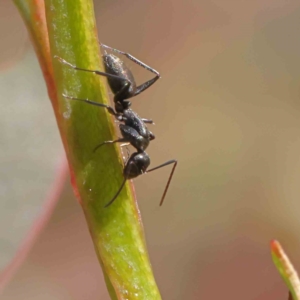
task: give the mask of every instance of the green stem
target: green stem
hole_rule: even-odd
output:
[[[146,248],[140,214],[133,196],[130,184],[127,183],[119,196],[111,206],[104,208],[105,204],[112,198],[120,186],[123,179],[122,171],[123,163],[118,146],[108,145],[101,147],[97,153],[93,153],[93,148],[100,142],[116,138],[113,119],[105,109],[89,105],[81,102],[69,100],[62,97],[62,93],[75,97],[88,99],[108,104],[105,86],[105,79],[90,73],[80,71],[76,71],[54,59],[56,55],[81,68],[102,70],[92,0],[45,0],[47,27],[42,33],[37,29],[46,23],[40,16],[44,13],[41,0],[15,0],[31,33],[37,53],[41,53],[42,45],[47,44],[49,38],[51,52],[44,51],[45,60],[51,63],[42,65],[53,80],[53,84],[48,86],[60,131],[67,155],[71,173],[71,180],[77,197],[83,209],[100,263],[107,283],[108,289],[112,299],[161,299],[159,292],[154,279]],[[51,60],[54,68],[54,79],[53,77]]]
[[[289,295],[289,299],[294,300],[300,300],[300,280],[296,271],[289,258],[286,254],[284,250],[278,241],[274,240],[271,243],[271,248],[272,258],[275,265],[280,274],[288,287],[290,292]]]

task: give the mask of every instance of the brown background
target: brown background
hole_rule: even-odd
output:
[[[279,0],[241,1],[233,0],[187,1],[95,1],[99,36],[102,42],[133,54],[160,71],[163,78],[148,91],[133,100],[135,109],[143,116],[153,118],[157,124],[152,128],[157,137],[149,149],[153,166],[171,158],[178,158],[179,164],[164,206],[159,209],[158,204],[169,170],[165,169],[138,179],[135,184],[143,218],[150,255],[157,281],[164,299],[273,299],[287,299],[287,291],[272,263],[269,251],[269,240],[276,238],[280,240],[298,267],[300,248],[299,230],[300,129],[299,85],[300,73],[300,41],[299,34],[300,6],[297,0]],[[28,259],[8,286],[1,299],[9,300],[28,299],[108,299],[103,281],[80,208],[67,184],[53,217],[32,251]],[[0,50],[1,66],[5,67],[22,55],[19,51],[26,43],[23,25],[12,4],[2,0],[0,6],[5,18],[1,18],[1,45]],[[149,74],[129,63],[141,83]],[[54,117],[49,109],[49,119]]]

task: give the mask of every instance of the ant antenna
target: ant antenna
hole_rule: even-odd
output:
[[[113,198],[113,199],[108,202],[104,207],[105,208],[106,208],[112,204],[118,196],[123,188],[126,182],[127,178],[125,177],[119,189],[116,194]],[[129,149],[126,145],[125,143],[124,146],[126,146],[127,152],[127,158],[125,164],[125,166],[128,162],[130,158],[130,154]]]
[[[177,165],[177,160],[171,160],[164,163],[163,164],[151,169],[146,171],[146,173],[148,173],[150,172],[158,169],[171,164],[174,164],[172,169],[167,183],[163,194],[159,205],[162,206],[163,203],[169,187],[171,181],[176,167]]]
[[[105,208],[106,208],[112,204],[118,196],[122,190],[126,182],[127,178],[124,178],[124,179],[119,189],[115,195],[104,207]]]

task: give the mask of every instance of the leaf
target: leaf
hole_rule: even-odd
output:
[[[275,240],[271,242],[271,244],[272,258],[275,265],[280,274],[284,280],[289,289],[290,293],[289,299],[290,298],[291,298],[295,300],[300,300],[300,283],[298,275],[291,262],[278,241]]]

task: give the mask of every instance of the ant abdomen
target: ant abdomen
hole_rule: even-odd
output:
[[[108,82],[111,89],[115,97],[121,97],[121,101],[122,100],[133,97],[136,88],[136,84],[132,73],[123,61],[118,57],[112,54],[103,54],[103,60],[105,68],[106,73],[118,76],[120,79],[112,78],[108,78]],[[122,78],[125,80],[120,80]]]

